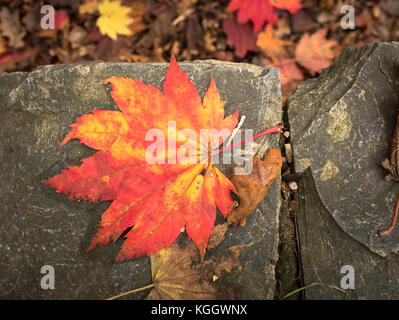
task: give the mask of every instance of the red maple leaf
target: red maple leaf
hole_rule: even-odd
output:
[[[248,23],[244,24],[238,24],[234,17],[231,17],[225,20],[224,19],[223,28],[227,36],[227,43],[234,47],[234,52],[237,57],[243,58],[249,50],[253,52],[257,51],[256,42],[256,36],[251,32],[251,28]]]
[[[238,10],[237,18],[239,22],[243,24],[249,21],[249,20],[253,22],[253,32],[256,33],[260,30],[266,21],[274,24],[278,22],[278,17],[273,8],[269,0],[231,0],[228,6],[228,10],[232,12]]]
[[[217,149],[223,140],[212,132],[204,139],[199,129],[227,129],[230,133],[237,124],[238,111],[224,119],[224,106],[213,78],[202,102],[195,86],[172,57],[163,86],[163,92],[138,80],[113,76],[104,81],[113,85],[111,95],[121,111],[95,110],[78,118],[61,145],[73,139],[78,139],[87,146],[99,151],[89,158],[83,159],[81,166],[68,167],[48,180],[42,181],[54,188],[60,193],[69,194],[69,198],[96,201],[114,200],[108,209],[103,213],[98,232],[94,237],[88,250],[108,244],[111,240],[116,241],[125,230],[131,227],[116,259],[120,261],[144,254],[150,255],[164,248],[168,248],[184,229],[204,256],[209,236],[214,226],[217,207],[226,218],[232,210],[233,202],[230,191],[235,192],[235,187],[218,169],[211,161],[211,150]],[[154,145],[154,140],[148,141],[146,136],[151,128],[161,131],[168,141],[177,135],[176,148],[158,149],[154,157],[155,163],[149,164],[148,150]],[[181,148],[189,144],[196,145],[194,158],[205,160],[188,163],[173,161]],[[185,136],[179,140],[179,133],[188,129],[197,134],[197,137]]]

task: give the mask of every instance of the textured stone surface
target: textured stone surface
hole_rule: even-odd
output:
[[[399,105],[399,42],[371,44],[358,49],[346,49],[330,68],[326,69],[320,77],[303,82],[288,102],[288,110],[296,169],[299,173],[310,166],[320,196],[323,203],[343,230],[375,252],[383,256],[390,252],[399,252],[399,225],[388,237],[378,237],[377,231],[388,226],[392,218],[399,186],[397,183],[384,181],[386,171],[380,166],[380,162],[389,155],[389,149]]]
[[[120,248],[121,241],[94,250],[89,253],[85,252],[96,229],[102,213],[111,203],[93,203],[68,200],[66,195],[59,194],[39,181],[57,173],[67,165],[79,165],[81,159],[89,156],[95,152],[74,140],[61,148],[59,144],[76,118],[92,109],[117,109],[107,90],[102,83],[110,75],[125,76],[142,80],[160,88],[168,64],[112,64],[94,62],[71,65],[44,66],[31,73],[0,73],[0,179],[1,222],[0,229],[0,298],[68,299],[73,298],[101,299],[149,284],[151,280],[149,258],[144,256],[121,263],[111,263]],[[206,61],[180,64],[196,85],[202,97],[213,76],[226,104],[226,115],[238,109],[248,117],[244,126],[258,132],[281,122],[281,100],[279,75],[276,69],[240,64]],[[237,244],[246,245],[241,257],[242,269],[221,280],[226,284],[241,286],[241,297],[245,299],[259,299],[272,298],[275,284],[273,260],[277,260],[278,222],[278,213],[280,206],[280,179],[272,185],[267,197],[249,218],[245,227],[230,228],[226,239],[213,254],[226,253],[229,246]],[[52,265],[55,269],[55,290],[41,290],[40,285],[40,270],[43,265]],[[271,147],[278,147],[278,134],[263,138],[260,154]],[[128,298],[143,298],[145,292]],[[230,171],[228,167],[222,167],[223,171]]]
[[[339,227],[321,201],[313,180],[311,170],[307,169],[299,186],[299,212],[297,213],[299,234],[301,243],[301,252],[304,281],[306,285],[313,283],[323,283],[341,288],[341,280],[348,272],[341,273],[341,267],[348,265],[352,266],[354,271],[354,290],[348,289],[348,299],[399,299],[399,256],[395,254],[389,254],[384,258],[371,252],[368,248],[351,237]],[[305,296],[307,300],[332,299],[342,300],[346,295],[336,290],[320,284],[306,289]]]

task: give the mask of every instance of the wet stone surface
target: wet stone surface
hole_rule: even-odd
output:
[[[391,252],[399,253],[399,226],[387,237],[378,237],[377,231],[388,227],[392,219],[399,187],[396,182],[388,182],[383,179],[388,172],[381,167],[380,162],[389,156],[389,150],[399,106],[399,42],[371,44],[357,49],[346,49],[330,68],[326,69],[320,77],[303,82],[288,102],[288,113],[290,124],[296,171],[301,172],[311,168],[317,190],[323,203],[340,227],[351,236],[379,255],[384,256]]]
[[[305,172],[299,186],[299,210],[297,214],[299,235],[300,236],[303,278],[305,285],[317,284],[305,289],[305,300],[342,300],[346,299],[355,300],[391,299],[395,300],[399,299],[399,255],[391,253],[384,258],[372,252],[365,246],[350,236],[339,226],[320,200],[312,175],[310,167]],[[346,294],[335,288],[345,288]]]
[[[4,299],[102,299],[150,284],[151,278],[149,257],[141,257],[120,263],[112,263],[121,245],[121,241],[85,253],[102,214],[111,202],[96,203],[72,201],[40,182],[52,176],[68,165],[80,165],[80,159],[93,155],[95,151],[74,140],[61,148],[59,144],[76,118],[94,109],[118,110],[109,93],[109,89],[101,83],[111,75],[132,77],[154,85],[160,89],[168,64],[135,64],[91,62],[71,65],[42,66],[32,73],[0,73],[0,159],[2,163],[0,170],[1,229],[0,236],[0,297]],[[238,107],[247,118],[243,128],[252,128],[256,133],[281,123],[281,101],[279,73],[276,69],[258,67],[244,64],[222,63],[214,61],[205,61],[179,64],[195,84],[202,98],[212,75],[225,103],[226,115],[233,113]],[[240,258],[242,269],[221,279],[224,285],[239,286],[242,299],[273,299],[275,280],[273,261],[277,260],[278,224],[278,214],[280,207],[280,179],[272,185],[266,198],[248,219],[245,227],[230,228],[224,242],[212,254],[225,254],[230,246],[240,244],[245,246]],[[45,265],[52,265],[55,271],[55,290],[44,290],[40,288],[41,268]],[[278,147],[278,135],[270,135],[262,140],[261,155],[271,147]],[[143,292],[126,297],[130,299],[143,299],[148,292]],[[221,166],[223,171],[230,173],[231,167]]]

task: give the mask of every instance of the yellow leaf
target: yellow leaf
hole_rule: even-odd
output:
[[[129,17],[129,15],[131,12],[131,8],[121,5],[121,1],[117,0],[113,1],[105,0],[97,6],[100,14],[96,24],[99,28],[101,33],[108,36],[114,40],[118,39],[117,38],[118,34],[123,35],[131,35],[131,30],[127,27],[133,22],[133,18]]]
[[[294,44],[290,41],[282,40],[274,36],[274,32],[271,24],[268,24],[265,28],[263,32],[259,33],[257,40],[257,46],[269,57],[274,61],[272,62],[278,62],[281,58],[286,56],[286,52],[283,46],[288,46]]]

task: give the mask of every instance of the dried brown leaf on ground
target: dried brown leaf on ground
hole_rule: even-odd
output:
[[[12,15],[10,11],[7,7],[2,7],[0,13],[0,31],[2,36],[8,38],[8,46],[14,49],[18,49],[24,47],[25,44],[23,39],[26,33],[23,29],[19,20],[19,11],[14,11]]]
[[[335,58],[335,54],[333,48],[338,43],[334,40],[327,40],[326,37],[327,33],[327,29],[324,28],[311,35],[305,33],[301,38],[299,42],[296,47],[295,53],[297,62],[307,69],[313,75],[320,72],[323,68],[327,68],[332,64],[332,60]]]
[[[389,171],[389,175],[386,175],[385,180],[389,181],[391,180],[399,182],[399,115],[398,115],[396,123],[393,137],[391,142],[390,153],[390,157],[381,162],[382,167]],[[380,230],[378,234],[381,236],[386,236],[390,234],[394,228],[398,217],[399,209],[399,193],[398,193],[395,211],[393,218],[389,227],[383,230]]]
[[[234,269],[239,268],[239,259],[243,246],[239,245],[230,247],[228,255],[211,255],[206,257],[205,261],[201,263],[198,257],[198,252],[194,244],[186,238],[183,238],[173,244],[168,249],[164,249],[150,257],[151,269],[153,283],[147,286],[130,291],[108,299],[112,300],[131,293],[148,289],[152,289],[146,298],[148,300],[195,300],[199,299],[203,300],[222,299],[239,299],[238,289],[234,287],[228,287],[218,284],[217,279],[225,273],[231,273]],[[216,248],[224,239],[229,224],[225,223],[216,225],[210,237],[208,247],[209,250]]]
[[[221,256],[212,256],[201,263],[198,259],[198,254],[196,249],[191,241],[185,241],[183,245],[175,243],[168,249],[161,250],[160,252],[150,257],[151,263],[152,275],[154,287],[146,298],[150,300],[161,300],[168,299],[176,300],[217,299],[238,298],[233,296],[226,296],[223,289],[214,282],[224,273],[230,273],[239,266],[239,256],[243,248],[242,246],[234,246],[229,248],[229,254]],[[216,232],[221,231],[223,232],[222,228],[215,227]]]
[[[131,30],[131,35],[134,35],[145,30],[147,26],[146,25],[143,20],[144,17],[148,10],[146,3],[140,0],[136,1],[134,1],[130,7],[131,8],[131,12],[130,16],[133,20],[133,21],[129,26],[130,32]]]
[[[256,156],[253,157],[252,171],[248,174],[237,174],[236,170],[239,166],[234,168],[231,180],[237,189],[240,205],[231,212],[228,218],[228,223],[231,224],[237,225],[238,223],[243,226],[246,222],[246,218],[264,198],[273,181],[279,176],[282,165],[282,159],[280,151],[276,149],[270,149],[263,160],[261,160]]]

